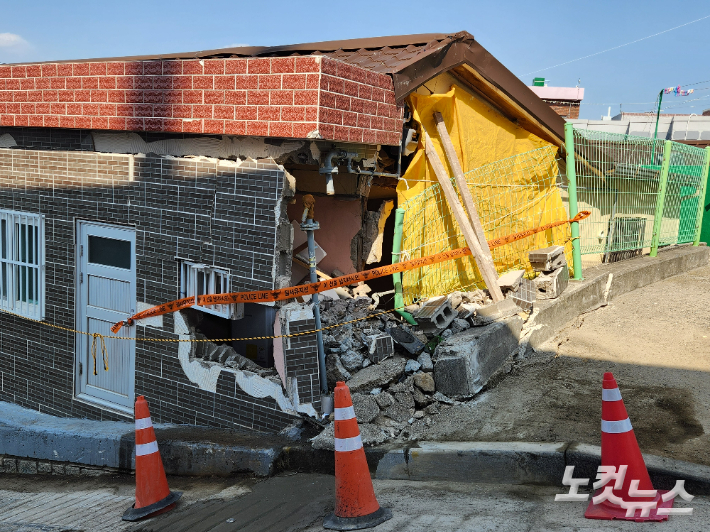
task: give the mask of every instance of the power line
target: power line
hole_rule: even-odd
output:
[[[706,16],[680,25],[654,34],[620,45],[578,58],[542,69],[524,74],[520,77],[541,72],[565,65],[588,58],[592,57],[611,51],[642,41],[649,39],[694,23],[710,18],[710,14]]]

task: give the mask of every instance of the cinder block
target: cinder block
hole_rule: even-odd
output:
[[[17,469],[18,473],[23,474],[37,474],[37,462],[34,460],[18,460]]]
[[[549,247],[529,252],[529,260],[531,265],[535,271],[548,272],[558,268],[566,263],[563,246],[552,246]]]
[[[37,473],[39,474],[43,474],[47,475],[52,473],[52,466],[51,462],[38,462],[37,465]]]
[[[457,314],[453,309],[448,299],[444,296],[440,296],[426,301],[414,316],[415,319],[424,332],[433,332],[448,327],[457,316]]]
[[[426,345],[408,330],[400,327],[394,327],[387,330],[397,344],[401,346],[411,354],[414,355],[420,354]]]
[[[555,299],[565,290],[569,283],[569,269],[565,263],[562,267],[552,272],[540,274],[534,281],[537,289],[537,297],[542,300],[549,299]]]
[[[532,312],[534,304],[537,298],[537,288],[534,281],[526,279],[522,279],[517,290],[509,293],[510,299],[520,308],[528,312]]]
[[[474,326],[480,326],[487,325],[496,321],[502,319],[512,316],[520,312],[520,308],[515,303],[512,299],[505,299],[505,300],[479,308],[475,311],[475,315],[471,317],[471,321]]]

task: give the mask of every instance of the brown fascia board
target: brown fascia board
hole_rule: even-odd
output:
[[[543,131],[541,136],[559,145],[564,145],[564,119],[557,114],[518,78],[469,35],[458,34],[442,42],[440,46],[430,50],[426,55],[419,55],[393,75],[396,100],[401,101],[419,87],[441,73],[466,65],[512,100],[522,114],[529,114],[534,121],[538,122]]]
[[[404,47],[416,44],[424,45],[433,41],[442,40],[452,35],[459,35],[467,32],[460,32],[456,34],[417,34],[397,36],[390,36],[320,42],[275,46],[257,46],[237,47],[177,53],[114,57],[106,58],[91,58],[67,60],[47,61],[20,64],[34,64],[83,62],[139,61],[181,59],[203,59],[213,57],[225,57],[234,56],[245,57],[282,56],[296,54],[302,54],[307,55],[314,52],[329,52],[343,50],[374,49],[388,47]]]

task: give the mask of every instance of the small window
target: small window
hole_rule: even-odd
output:
[[[230,285],[230,276],[227,271],[204,265],[187,262],[181,262],[180,289],[180,298],[195,296],[229,293]],[[230,319],[234,317],[234,305],[218,305],[204,306],[194,305],[193,307],[207,313]]]
[[[42,216],[17,212],[0,210],[0,308],[27,317],[44,320],[44,229]]]
[[[88,262],[90,263],[131,270],[131,242],[127,241],[91,235],[88,238]]]

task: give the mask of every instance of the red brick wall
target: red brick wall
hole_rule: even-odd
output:
[[[580,102],[574,102],[566,103],[555,101],[549,101],[543,100],[559,115],[565,118],[574,119],[578,119],[580,110]]]
[[[328,58],[305,56],[301,57],[197,60],[72,63],[32,65],[0,65],[0,125],[146,131],[181,132],[302,138],[317,129],[325,139],[395,145],[400,143],[401,126],[395,102],[392,81],[388,76],[375,73]]]

